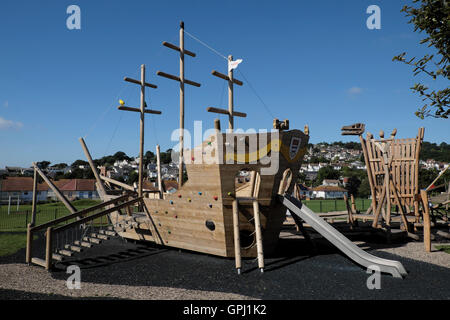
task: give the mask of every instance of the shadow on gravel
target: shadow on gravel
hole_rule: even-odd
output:
[[[35,293],[23,291],[7,289],[0,289],[0,300],[76,300],[80,299],[76,297],[72,297],[61,295],[51,294]],[[107,299],[114,300],[121,300],[113,297],[83,297],[84,300],[103,300]]]
[[[125,243],[120,240],[110,240],[79,254],[70,264],[76,264],[81,267],[81,282],[118,285],[171,287],[175,288],[232,293],[260,299],[450,299],[450,268],[445,268],[430,264],[416,261],[376,250],[380,248],[402,246],[402,243],[374,244],[369,237],[352,237],[352,240],[365,240],[361,247],[379,257],[401,261],[410,274],[404,279],[396,279],[388,275],[381,275],[381,290],[369,290],[366,285],[369,274],[362,268],[340,254],[338,250],[324,239],[314,239],[315,249],[304,239],[280,239],[276,254],[265,259],[266,269],[264,273],[259,273],[255,259],[243,259],[243,274],[237,275],[234,265],[234,259],[223,258],[176,249],[162,248],[146,243]],[[64,272],[67,265],[59,264],[57,269],[52,272],[52,276],[57,279],[67,279],[68,275]],[[23,262],[25,251],[21,250],[13,257],[8,257],[9,262]]]

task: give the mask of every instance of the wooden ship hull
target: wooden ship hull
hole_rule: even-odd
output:
[[[254,134],[224,133],[218,132],[207,139],[199,146],[191,150],[185,150],[184,158],[188,179],[175,193],[163,193],[159,199],[143,198],[144,212],[128,215],[115,212],[110,215],[113,225],[128,227],[123,229],[117,228],[119,235],[127,239],[151,241],[161,245],[184,249],[225,257],[234,257],[233,200],[237,203],[239,219],[239,231],[242,257],[255,257],[257,253],[254,216],[254,201],[258,201],[264,253],[269,254],[275,249],[286,213],[286,208],[276,199],[279,193],[292,192],[308,142],[309,136],[298,130],[278,132],[274,135],[270,133]],[[253,139],[258,140],[260,146],[253,151],[247,143]],[[236,177],[241,171],[248,174],[244,182],[239,183]],[[228,142],[224,141],[243,141],[244,147],[239,149],[239,142],[231,149]],[[270,164],[262,164],[264,160],[271,158]]]

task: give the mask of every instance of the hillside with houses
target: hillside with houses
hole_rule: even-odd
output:
[[[339,199],[350,194],[363,198],[369,197],[370,191],[363,154],[360,144],[355,142],[336,142],[330,143],[323,142],[316,144],[310,144],[300,169],[299,182],[302,197],[309,199]],[[83,160],[76,160],[70,165],[63,163],[53,164],[49,161],[43,161],[36,163],[63,193],[69,200],[80,199],[99,199],[95,186],[95,180],[87,162]],[[0,170],[0,201],[4,203],[11,198],[15,201],[30,202],[32,197],[33,175],[33,168],[27,168],[7,166]],[[139,157],[130,157],[120,151],[112,155],[93,160],[102,175],[134,186],[138,178]],[[420,159],[420,186],[425,188],[450,161],[450,145],[443,143],[438,145],[424,141]],[[178,173],[178,165],[171,160],[171,149],[161,153],[161,172],[162,180],[167,190],[176,189]],[[144,187],[148,190],[158,190],[156,157],[153,152],[147,151],[143,159],[144,163]],[[54,201],[56,197],[45,182],[40,182],[38,186],[38,201]],[[444,178],[447,185],[450,180],[449,172]]]

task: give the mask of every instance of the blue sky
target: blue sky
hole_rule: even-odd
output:
[[[414,137],[420,125],[425,127],[425,141],[449,143],[450,126],[448,120],[428,118],[422,121],[413,115],[422,100],[409,89],[421,77],[414,77],[409,66],[392,62],[392,57],[404,51],[419,56],[427,52],[427,48],[418,44],[423,35],[415,33],[400,10],[404,1],[349,0],[345,1],[114,1],[62,1],[41,1],[1,0],[0,5],[0,167],[7,165],[29,166],[32,161],[71,162],[84,158],[78,138],[83,135],[95,159],[121,150],[132,156],[138,155],[139,114],[116,110],[118,98],[122,98],[130,106],[139,106],[139,88],[123,81],[123,76],[138,77],[140,64],[147,65],[147,81],[158,85],[158,89],[147,89],[147,102],[150,108],[162,110],[162,116],[152,115],[146,117],[145,149],[154,151],[158,142],[163,151],[177,143],[170,141],[171,132],[179,126],[179,87],[177,82],[156,76],[156,70],[177,74],[179,69],[177,53],[161,45],[163,40],[178,44],[179,20],[185,20],[186,30],[223,54],[244,60],[235,73],[237,78],[244,80],[240,72],[251,82],[235,89],[235,110],[247,112],[248,118],[236,118],[235,125],[242,128],[271,128],[273,117],[290,120],[291,128],[302,129],[305,124],[309,124],[312,144],[323,141],[357,141],[356,137],[342,137],[339,130],[343,125],[364,122],[368,131],[376,134],[381,128],[387,133],[397,127],[399,137]],[[194,120],[202,120],[205,129],[213,126],[214,114],[205,112],[208,106],[225,107],[228,100],[223,81],[211,75],[211,69],[226,73],[226,60],[186,35],[185,48],[198,53],[196,58],[186,56],[186,78],[202,83],[201,88],[186,86],[186,129],[192,129]],[[81,9],[81,30],[68,30],[66,26],[66,7],[76,3]],[[376,3],[381,9],[381,30],[369,30],[366,26],[366,7]],[[439,82],[424,78],[427,85],[446,85]],[[250,87],[255,89],[270,110],[265,108]],[[226,117],[221,115],[222,126],[226,128]]]

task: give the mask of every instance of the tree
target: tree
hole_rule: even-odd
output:
[[[450,80],[450,67],[449,63],[450,55],[450,23],[448,23],[450,14],[450,2],[445,0],[414,0],[413,3],[420,3],[420,7],[417,8],[405,5],[401,11],[406,13],[406,16],[411,18],[408,23],[414,24],[414,31],[424,32],[428,35],[420,41],[420,44],[428,44],[428,47],[433,47],[437,50],[436,58],[434,54],[427,54],[421,58],[416,60],[416,56],[407,60],[405,56],[406,52],[394,57],[392,61],[400,61],[415,68],[413,70],[415,76],[419,74],[424,74],[429,76],[435,80],[440,77]],[[414,113],[422,119],[429,116],[437,118],[448,118],[450,111],[450,87],[429,91],[428,87],[421,83],[417,83],[410,89],[414,92],[419,94],[426,103]]]
[[[360,185],[358,188],[358,197],[364,198],[368,198],[371,193],[370,184],[368,179],[367,177],[363,179],[362,180]]]
[[[37,162],[36,165],[41,169],[47,169],[48,167],[51,163],[50,161],[39,161],[41,162]]]
[[[340,175],[340,172],[334,169],[330,166],[326,166],[319,169],[318,174],[314,182],[315,187],[316,186],[321,185],[324,179],[338,179]]]
[[[78,168],[80,166],[86,166],[90,164],[86,161],[81,160],[77,160],[71,164],[71,167],[74,168]]]

